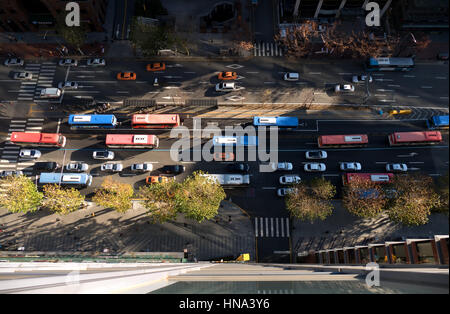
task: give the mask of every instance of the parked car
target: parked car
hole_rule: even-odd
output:
[[[230,152],[215,152],[213,156],[214,161],[234,161],[235,157],[234,153]]]
[[[147,184],[160,183],[166,183],[170,181],[169,177],[165,176],[149,176],[146,178],[146,182]]]
[[[153,165],[150,163],[141,163],[137,164],[132,164],[131,169],[131,171],[136,172],[145,172],[152,171],[153,169]]]
[[[301,180],[300,176],[296,175],[284,175],[279,178],[279,183],[285,185],[299,183]]]
[[[5,171],[0,171],[0,178],[5,178],[11,176],[19,176],[23,175],[23,172],[21,171],[7,170],[3,170]]]
[[[61,89],[65,90],[74,89],[78,89],[78,84],[77,82],[67,81],[65,82],[61,82],[58,84],[58,88]]]
[[[407,165],[403,163],[395,163],[393,164],[387,164],[386,167],[386,171],[399,172],[406,172],[408,169]]]
[[[352,81],[353,83],[357,83],[364,82],[368,80],[369,84],[370,83],[373,81],[372,76],[362,74],[364,75],[355,75],[352,77]]]
[[[33,149],[21,149],[19,153],[19,157],[29,159],[37,159],[41,157],[41,152],[37,150]]]
[[[53,171],[61,167],[60,166],[58,163],[54,162],[36,162],[34,165],[34,170],[45,171]]]
[[[316,150],[314,151],[307,151],[305,154],[306,159],[326,159],[327,157],[327,152],[325,151],[320,150]]]
[[[158,63],[147,64],[146,69],[148,71],[164,71],[166,68],[166,66],[164,62],[156,62]]]
[[[218,78],[220,80],[233,80],[237,79],[237,73],[235,72],[228,71],[224,71],[219,73]]]
[[[62,59],[59,61],[59,65],[62,66],[76,66],[78,65],[78,61],[74,59],[68,58],[64,59]]]
[[[277,195],[280,197],[282,197],[287,196],[285,195],[292,193],[294,193],[298,190],[295,188],[279,188],[277,191]]]
[[[306,163],[304,166],[304,170],[308,172],[322,172],[326,170],[326,167],[324,163]]]
[[[271,163],[270,166],[275,170],[285,171],[289,171],[293,170],[293,166],[292,163],[286,162],[280,162],[276,163]]]
[[[290,73],[285,73],[284,76],[284,80],[287,81],[298,81],[299,79],[299,75],[300,74],[296,73],[288,72]]]
[[[9,58],[5,60],[4,65],[9,67],[10,66],[23,66],[24,64],[24,60],[20,58]]]
[[[340,169],[343,171],[358,171],[362,169],[361,164],[357,162],[341,162],[340,165]]]
[[[355,91],[355,87],[353,85],[349,84],[339,84],[335,85],[335,91],[336,93],[345,92],[353,92]]]
[[[249,172],[250,168],[249,164],[245,163],[232,163],[234,164],[230,164],[227,166],[227,170],[230,172],[247,173]]]
[[[116,172],[121,172],[123,169],[123,165],[120,163],[106,163],[101,165],[101,171]]]
[[[239,87],[234,83],[218,83],[217,85],[216,83],[215,90],[218,92],[223,92],[234,91],[239,90]]]
[[[80,162],[71,162],[66,165],[66,170],[69,172],[83,172],[87,171],[89,167],[88,164]]]
[[[181,165],[165,165],[161,170],[162,173],[168,174],[172,174],[177,175],[183,173],[185,170],[185,166]]]
[[[105,59],[101,58],[92,58],[87,60],[87,65],[90,66],[106,66],[106,62]]]
[[[94,151],[93,154],[93,159],[111,160],[113,160],[115,156],[113,151],[102,150],[100,151]]]
[[[19,80],[31,80],[33,77],[32,73],[28,72],[16,72],[14,75],[14,79]]]

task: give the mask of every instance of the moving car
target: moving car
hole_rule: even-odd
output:
[[[295,188],[280,188],[277,190],[277,194],[279,197],[283,197],[286,196],[286,195],[291,193],[295,193],[297,189]]]
[[[32,73],[26,72],[18,72],[14,74],[14,79],[19,80],[31,80],[33,77]]]
[[[64,59],[62,59],[59,61],[59,65],[62,66],[76,66],[78,65],[78,61],[74,59],[68,58]]]
[[[123,169],[123,165],[120,163],[106,163],[101,165],[101,171],[117,172],[121,172]]]
[[[227,170],[230,172],[248,173],[250,169],[250,168],[249,164],[245,163],[232,163],[234,164],[230,164],[227,166]]]
[[[300,176],[296,175],[284,175],[279,178],[279,183],[284,185],[291,184],[299,183],[301,180]]]
[[[29,159],[37,159],[41,157],[41,152],[37,150],[33,149],[21,149],[19,153],[19,157]]]
[[[172,174],[177,175],[183,173],[185,170],[185,166],[181,165],[165,165],[161,170],[162,173],[168,174]]]
[[[298,73],[294,73],[288,72],[290,73],[285,73],[284,76],[284,80],[287,81],[298,81],[299,79],[299,75]]]
[[[233,80],[237,79],[237,74],[236,72],[224,71],[219,73],[218,78],[220,80]]]
[[[153,165],[150,163],[141,163],[137,164],[133,164],[131,167],[131,171],[136,172],[143,172],[152,171],[153,169]]]
[[[40,91],[40,97],[43,98],[57,98],[61,97],[62,91],[58,88],[45,88]]]
[[[340,170],[345,171],[358,171],[362,169],[361,164],[357,162],[341,162],[340,165]]]
[[[111,160],[113,160],[115,156],[113,151],[102,150],[100,151],[94,151],[93,154],[93,159]]]
[[[326,170],[326,167],[324,163],[306,163],[304,166],[304,170],[308,172],[322,172]]]
[[[90,66],[106,66],[106,62],[105,59],[101,58],[92,58],[87,60],[87,65]]]
[[[0,171],[0,178],[3,178],[11,176],[19,176],[23,175],[23,172],[21,171],[5,170],[4,171]]]
[[[88,164],[80,162],[71,162],[66,165],[66,170],[70,172],[83,172],[87,171],[89,167]]]
[[[219,92],[225,92],[239,90],[238,86],[234,83],[218,83],[215,88],[216,91]]]
[[[336,93],[343,92],[353,92],[355,91],[355,87],[353,85],[349,84],[339,84],[335,85],[335,91]]]
[[[77,82],[67,81],[65,82],[61,82],[58,84],[58,88],[61,89],[67,90],[72,89],[76,89],[78,88],[78,84]]]
[[[160,183],[165,183],[169,182],[169,177],[163,176],[149,176],[146,178],[146,182],[147,184]]]
[[[352,78],[352,82],[354,83],[365,82],[367,79],[370,84],[373,81],[372,76],[362,74],[364,75],[354,75]]]
[[[316,150],[314,151],[307,151],[305,154],[306,159],[326,159],[327,157],[327,152],[325,151],[320,150]]]
[[[406,172],[408,169],[407,165],[403,163],[395,163],[393,164],[387,164],[386,167],[386,171],[401,172]]]
[[[136,73],[132,72],[121,72],[117,74],[117,80],[136,80]]]
[[[234,153],[230,152],[216,152],[215,154],[214,152],[213,159],[216,161],[234,161],[235,157]]]
[[[148,71],[163,71],[167,68],[166,67],[165,63],[161,62],[157,63],[147,64],[146,69]]]
[[[9,58],[5,60],[4,65],[7,66],[23,66],[24,64],[24,60],[19,58]]]
[[[293,167],[292,163],[286,162],[280,162],[276,163],[271,163],[270,166],[275,170],[287,171],[291,171],[293,168]]]
[[[60,166],[58,163],[54,162],[36,162],[34,165],[34,170],[47,171],[53,171],[61,167]]]

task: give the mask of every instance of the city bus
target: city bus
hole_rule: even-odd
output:
[[[318,137],[318,145],[320,148],[324,148],[331,147],[329,148],[338,147],[360,147],[367,146],[368,142],[368,135],[364,134],[360,134],[356,135],[322,135]]]
[[[118,124],[117,118],[113,115],[105,115],[101,114],[95,115],[77,115],[71,114],[69,116],[68,123],[72,129],[82,129],[105,128],[115,128]]]
[[[59,133],[42,133],[20,132],[12,132],[10,141],[14,144],[22,145],[27,146],[41,146],[60,147],[64,147],[66,143],[66,137]]]
[[[86,186],[90,186],[92,183],[92,176],[84,173],[42,173],[39,175],[39,179],[38,183],[42,185],[47,184],[59,184],[64,185],[81,186],[85,187]]]
[[[247,173],[247,175],[239,174],[202,174],[202,176],[204,176],[224,186],[236,186],[249,185],[250,183],[250,177]]]
[[[415,66],[414,60],[411,58],[390,58],[382,57],[378,58],[370,57],[365,64],[365,69],[368,71],[408,71],[412,70]]]
[[[132,117],[132,128],[145,128],[158,129],[173,128],[181,125],[180,120],[180,116],[177,114],[133,114]]]
[[[383,183],[391,183],[394,177],[394,173],[347,173],[342,176],[343,184],[345,185],[347,184],[355,178],[360,178],[364,180],[369,180],[373,182],[382,184]]]
[[[151,149],[159,147],[159,140],[157,136],[153,135],[147,135],[125,134],[106,134],[106,146],[109,148],[149,148]]]
[[[431,145],[438,144],[442,142],[442,134],[438,131],[419,131],[417,132],[396,132],[388,136],[388,139],[390,146],[414,145],[422,144],[423,145]]]
[[[253,125],[257,127],[260,126],[276,126],[280,128],[297,128],[299,123],[297,117],[260,117],[256,116],[254,117],[253,118]]]
[[[432,130],[439,129],[448,129],[449,127],[449,115],[443,115],[439,116],[434,116],[427,120],[426,122],[428,129]]]
[[[256,136],[249,136],[243,135],[245,136],[214,136],[213,139],[213,146],[257,146],[258,144],[258,137]]]

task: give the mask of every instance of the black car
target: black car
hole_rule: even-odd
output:
[[[60,166],[55,162],[36,162],[34,165],[34,169],[37,170],[49,171],[53,171],[59,168]]]
[[[185,170],[185,166],[181,165],[165,165],[161,170],[162,173],[169,174],[175,174],[175,175],[183,173]]]
[[[250,168],[249,164],[245,163],[233,163],[235,164],[230,164],[227,166],[227,170],[231,172],[238,172],[245,173],[249,172]]]

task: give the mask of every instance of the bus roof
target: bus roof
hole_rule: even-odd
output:
[[[140,145],[138,144],[149,145],[155,145],[157,141],[155,135],[141,134],[142,135],[130,134],[107,134],[106,139],[106,145],[115,144],[121,144],[125,145],[129,144],[133,144]]]
[[[403,66],[404,65],[409,66],[413,66],[415,61],[411,58],[391,58],[381,57],[377,58],[371,57],[369,60],[369,64],[373,66],[384,65],[399,65]]]
[[[59,143],[59,139],[61,135],[62,134],[56,133],[41,133],[19,132],[12,132],[11,137],[11,142],[20,142],[41,143],[50,144],[55,143]]]
[[[86,184],[89,178],[90,177],[86,174],[74,173],[41,173],[39,177],[39,183],[42,184],[56,184],[61,182],[62,183],[77,183]]]
[[[373,182],[379,183],[388,182],[393,179],[394,175],[393,173],[347,173],[345,175],[347,182],[351,181],[354,178],[360,178],[372,181]]]
[[[368,143],[368,136],[364,134],[359,134],[361,135],[323,135],[319,136],[322,145],[344,144],[361,143],[365,144]]]
[[[259,117],[257,116],[253,118],[253,123],[255,126],[262,125],[260,126],[267,125],[274,125],[288,127],[298,127],[298,118],[296,117],[289,117],[285,116],[279,117]]]
[[[439,116],[433,116],[432,118],[434,125],[439,126],[448,126],[449,124],[449,115],[443,115]]]
[[[73,114],[69,115],[68,123],[71,124],[112,124],[115,120],[115,116],[113,115],[100,115],[102,114],[94,115],[76,115]]]
[[[409,142],[417,142],[438,141],[442,141],[442,136],[440,132],[438,131],[425,131],[421,132],[399,132],[393,133],[393,137],[396,143]]]
[[[137,124],[141,123],[150,124],[179,124],[180,119],[178,114],[134,114],[132,117],[132,124]]]

